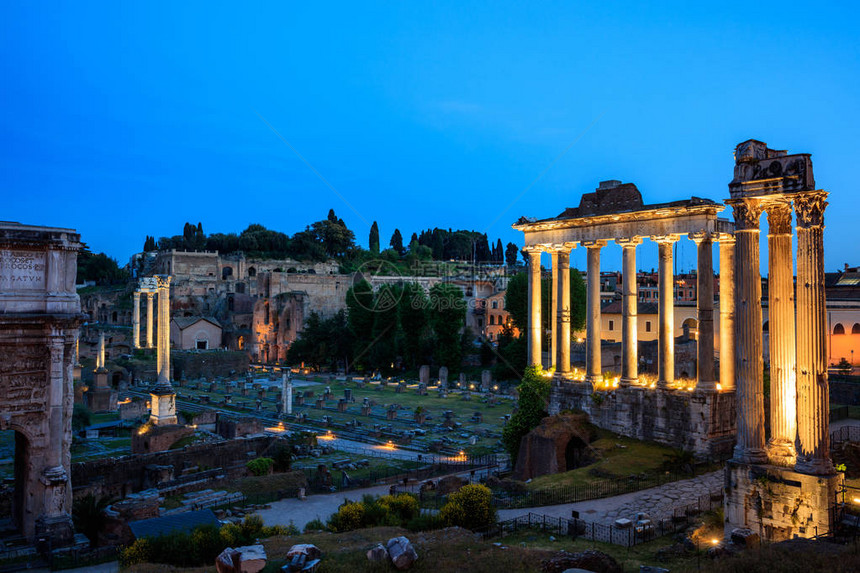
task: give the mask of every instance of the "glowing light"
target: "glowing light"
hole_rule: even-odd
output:
[[[719,543],[719,539],[715,538],[714,537],[711,541],[712,544],[714,545],[718,545]]]
[[[717,383],[716,385],[716,389],[719,391],[723,390],[722,389],[722,387],[721,383]]]
[[[860,503],[860,498],[855,497],[854,499],[853,497],[853,502],[856,503]]]
[[[318,435],[317,437],[318,441],[319,439],[326,440],[332,440],[336,439],[335,435],[329,430],[323,435]]]
[[[130,398],[126,398],[126,399],[117,402],[118,405],[126,404],[131,403],[131,399]]]

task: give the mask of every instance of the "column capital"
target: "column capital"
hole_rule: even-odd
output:
[[[713,238],[714,233],[709,232],[705,231],[698,231],[700,232],[689,233],[688,238],[698,245],[707,240],[713,241],[714,237]]]
[[[769,236],[774,235],[792,235],[791,220],[791,201],[787,199],[777,199],[765,203],[764,207],[767,214],[767,218],[769,229]]]
[[[649,237],[653,242],[660,243],[672,243],[677,242],[680,238],[680,234],[670,234],[666,235],[653,235]]]
[[[639,245],[643,243],[643,237],[634,237],[615,239],[615,243],[625,248],[634,248]]]
[[[823,228],[824,224],[824,212],[828,203],[826,200],[828,193],[823,191],[813,191],[815,192],[799,193],[794,196],[794,204],[797,220],[797,227],[805,229],[814,228]]]
[[[152,300],[154,297],[156,293],[147,291],[146,293],[147,299]]]
[[[719,232],[711,233],[712,239],[716,242],[729,245],[734,245],[736,241],[735,235],[733,233]]]
[[[587,241],[581,241],[582,246],[590,249],[595,248],[600,248],[604,247],[608,244],[608,240],[591,240]]]
[[[170,283],[172,277],[168,275],[156,275],[155,277],[158,289],[162,289],[169,288]]]
[[[736,226],[736,231],[759,231],[759,220],[764,208],[763,200],[759,198],[742,198],[740,199],[732,199],[726,200],[726,203],[732,207]]]

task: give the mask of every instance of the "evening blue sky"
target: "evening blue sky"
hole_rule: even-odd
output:
[[[826,234],[826,270],[860,264],[856,246],[860,204],[857,192],[860,74],[860,17],[857,2],[603,2],[216,3],[92,2],[59,3],[5,2],[0,7],[0,220],[76,228],[93,251],[104,251],[123,262],[142,247],[145,235],[180,235],[184,221],[202,222],[206,232],[239,232],[252,222],[292,234],[335,209],[366,247],[370,222],[377,220],[384,245],[396,226],[405,236],[429,227],[478,230],[522,245],[522,235],[509,227],[520,216],[553,217],[608,178],[636,183],[648,203],[698,196],[719,200],[727,197],[735,144],[752,137],[779,149],[812,153],[817,185],[831,192]],[[695,245],[685,240],[678,255],[681,270],[695,264]],[[640,251],[639,268],[656,268],[656,248],[647,243]],[[606,248],[603,269],[620,268],[620,247]],[[334,192],[271,130],[266,121],[332,185]],[[585,249],[576,249],[571,262],[583,269]]]

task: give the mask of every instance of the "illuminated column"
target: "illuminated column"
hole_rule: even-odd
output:
[[[643,241],[640,237],[628,239],[619,239],[615,242],[623,247],[622,266],[622,370],[620,382],[620,386],[625,387],[638,381],[638,310],[636,260],[636,247]]]
[[[283,402],[282,407],[282,412],[287,415],[292,415],[292,386],[291,379],[288,372],[284,372],[282,379],[282,398]]]
[[[719,234],[720,251],[720,391],[734,391],[735,385],[735,322],[734,318],[735,310],[735,236],[730,234],[723,233]]]
[[[713,242],[710,233],[701,232],[689,236],[696,243],[698,252],[697,273],[697,305],[698,325],[697,348],[697,383],[696,388],[700,390],[712,390],[716,388],[716,382],[714,352],[714,332],[713,309],[714,296],[713,279],[713,257],[712,248]]]
[[[794,200],[797,222],[798,242],[797,265],[797,410],[797,458],[796,471],[804,473],[818,475],[832,474],[834,470],[830,459],[829,444],[829,392],[826,365],[826,338],[823,245],[824,215],[827,193],[822,191],[797,194]]]
[[[160,275],[156,277],[157,282],[158,296],[157,365],[158,375],[158,379],[156,388],[172,389],[170,381],[170,310],[169,292],[170,277],[165,275]]]
[[[768,289],[770,372],[771,376],[770,399],[770,420],[771,436],[768,442],[768,455],[770,462],[779,465],[793,465],[796,460],[795,442],[797,435],[797,413],[795,316],[791,215],[791,202],[783,200],[766,203],[769,230],[768,239]]]
[[[155,293],[151,292],[146,292],[147,302],[147,314],[146,337],[146,348],[153,348],[153,325],[154,321],[153,310],[153,298]]]
[[[558,253],[559,275],[557,299],[559,303],[557,310],[557,323],[559,335],[558,342],[558,354],[556,362],[557,371],[563,374],[570,373],[571,326],[570,297],[570,251],[575,247],[575,243],[566,243]]]
[[[560,301],[559,296],[559,255],[560,249],[554,246],[550,249],[551,261],[551,277],[550,306],[548,310],[551,334],[550,341],[549,368],[557,368],[557,343],[559,331],[559,324],[557,320],[552,320],[552,316],[557,316]]]
[[[522,250],[527,253],[529,261],[528,289],[529,305],[528,340],[528,365],[538,366],[542,367],[541,332],[541,274],[540,261],[541,249],[537,247],[527,247]]]
[[[100,334],[98,346],[98,351],[96,361],[96,369],[105,369],[105,341],[104,334],[103,330]]]
[[[586,341],[586,382],[594,383],[602,380],[601,349],[601,320],[600,297],[600,250],[608,243],[604,240],[584,241],[583,246],[587,247],[587,317],[586,326],[587,330]]]
[[[763,207],[754,199],[738,199],[726,201],[733,207],[736,226],[736,258],[735,262],[736,280],[735,306],[736,314],[736,367],[735,372],[738,422],[737,439],[734,455],[736,461],[747,463],[764,463],[767,459],[765,447],[764,416],[761,284],[759,248],[759,220]]]
[[[679,239],[678,234],[651,238],[658,243],[659,263],[658,298],[658,321],[659,325],[658,332],[659,343],[658,387],[666,388],[674,382],[674,285],[673,262],[673,245]]]
[[[133,294],[133,315],[132,319],[133,337],[133,348],[138,349],[140,346],[140,290],[135,290]]]

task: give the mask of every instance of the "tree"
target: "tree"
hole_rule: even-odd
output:
[[[501,239],[498,239],[493,251],[493,258],[494,262],[500,264],[504,262],[504,250]]]
[[[401,297],[401,285],[384,284],[378,289],[374,301],[374,320],[372,330],[372,340],[369,349],[369,363],[375,368],[389,372],[396,359],[397,352],[396,343],[398,331],[398,303]]]
[[[427,317],[428,300],[423,288],[415,283],[406,283],[403,288],[403,292],[398,305],[398,317],[400,325],[400,341],[398,345],[402,350],[404,360],[412,369],[420,365],[422,343],[427,335],[428,315]]]
[[[517,260],[519,252],[519,248],[513,243],[508,243],[506,247],[505,254],[505,259],[507,266],[512,267],[517,266]]]
[[[390,240],[390,245],[398,254],[402,256],[404,252],[403,241],[402,236],[399,229],[395,229]]]
[[[361,280],[347,291],[346,299],[348,326],[355,338],[354,351],[364,361],[364,356],[372,340],[372,333],[374,322],[374,295],[371,285],[365,280]]]
[[[505,295],[505,308],[509,313],[514,324],[521,333],[526,333],[528,325],[528,273],[520,272],[512,276],[508,283]]]
[[[96,547],[98,539],[98,533],[102,530],[106,523],[107,519],[105,514],[105,510],[112,501],[106,497],[96,498],[92,493],[87,495],[73,501],[72,510],[72,514],[74,526],[77,531],[83,533],[88,538],[91,547]]]
[[[376,221],[374,221],[371,227],[369,237],[369,250],[374,254],[378,254],[380,251],[380,246],[379,231],[378,226]]]
[[[455,373],[459,372],[462,360],[462,349],[460,343],[460,331],[465,322],[466,306],[462,291],[455,286],[445,283],[439,283],[430,288],[430,323],[432,327],[435,339],[434,362],[440,366],[447,366],[450,372]]]
[[[505,309],[510,313],[513,323],[521,333],[526,332],[528,325],[528,274],[521,272],[516,274],[509,280],[505,296]],[[570,295],[571,327],[572,331],[582,330],[585,326],[586,310],[586,289],[579,270],[570,268]],[[542,316],[550,318],[556,314],[550,312],[551,288],[551,279],[545,279],[541,281],[542,307]]]
[[[120,269],[116,260],[103,253],[93,254],[85,245],[83,249],[79,254],[77,261],[77,275],[76,282],[80,284],[90,281],[94,281],[98,284],[110,284],[124,281],[128,279],[128,273],[125,269]]]
[[[157,246],[155,238],[151,236],[147,235],[145,241],[143,249],[144,252],[150,252],[156,250]]]
[[[518,387],[518,401],[517,410],[502,430],[502,443],[510,455],[515,465],[521,440],[526,434],[536,427],[547,414],[547,407],[550,390],[550,384],[549,379],[543,376],[540,366],[527,366],[522,380]]]

